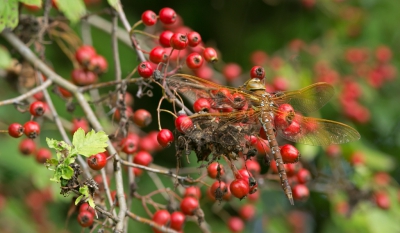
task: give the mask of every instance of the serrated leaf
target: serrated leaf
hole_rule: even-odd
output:
[[[68,165],[67,166],[70,164],[74,163],[76,159],[76,156],[72,156],[67,158],[64,160],[64,165]]]
[[[75,201],[75,205],[79,204],[79,203],[84,196],[82,195],[80,195],[80,197],[79,195]]]
[[[40,7],[42,6],[42,1],[40,0],[18,0],[21,2],[28,5],[32,5]]]
[[[108,0],[108,4],[111,6],[117,11],[119,10],[119,4],[120,4],[119,0]]]
[[[85,15],[86,11],[86,8],[84,3],[83,0],[60,0],[62,1],[57,1],[57,5],[60,11],[64,13],[67,18],[73,23],[75,23],[79,21],[81,17]]]
[[[79,128],[74,134],[72,143],[74,147],[71,153],[72,154],[80,154],[84,156],[89,157],[92,155],[105,151],[105,147],[107,147],[108,136],[102,131],[97,132],[97,133],[93,130],[87,133],[85,137],[85,131],[81,128]]]
[[[56,171],[54,173],[53,179],[52,177],[50,180],[56,182],[60,182],[60,181],[62,174],[60,170],[59,169],[56,169]]]
[[[2,46],[0,46],[0,68],[5,69],[10,67],[12,59],[10,54],[6,48]]]
[[[63,166],[61,169],[62,174],[62,178],[66,179],[67,180],[71,179],[74,174],[74,170],[69,166]]]
[[[63,141],[58,141],[53,139],[47,138],[46,137],[46,141],[49,148],[52,148],[58,151],[60,151],[65,150],[65,149],[69,151],[70,149],[71,151],[71,146],[66,143]]]
[[[82,195],[86,196],[89,196],[89,191],[87,185],[83,185],[85,186],[81,186],[79,189],[79,191]]]
[[[59,162],[58,160],[53,158],[54,159],[47,159],[45,164],[47,168],[48,167],[53,166],[57,166]]]
[[[1,32],[6,28],[13,29],[17,26],[18,22],[18,0],[6,0],[8,1],[3,1],[0,5],[0,32]]]

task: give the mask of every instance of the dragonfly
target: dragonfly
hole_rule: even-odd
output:
[[[310,85],[299,90],[268,93],[262,80],[256,78],[250,79],[242,86],[237,88],[220,85],[210,81],[186,74],[175,74],[166,78],[166,83],[171,90],[184,96],[194,102],[201,98],[207,100],[210,105],[208,112],[202,111],[189,116],[193,122],[193,126],[182,134],[188,135],[184,141],[191,140],[193,143],[186,147],[196,151],[199,160],[204,160],[211,153],[236,153],[246,151],[250,154],[251,148],[245,139],[249,136],[258,134],[261,127],[265,132],[266,138],[269,143],[270,151],[276,163],[280,178],[280,182],[284,192],[293,206],[293,200],[292,191],[288,181],[277,139],[276,134],[285,139],[293,142],[315,146],[326,146],[330,144],[341,144],[351,142],[359,139],[360,135],[357,130],[345,124],[334,121],[304,116],[304,114],[316,111],[325,105],[334,95],[334,87],[327,83],[321,82]],[[287,132],[284,130],[293,122],[297,124],[296,130]],[[282,122],[277,121],[278,116],[284,116],[283,121],[288,124],[282,127]],[[282,110],[284,106],[291,106],[293,111],[286,112]]]

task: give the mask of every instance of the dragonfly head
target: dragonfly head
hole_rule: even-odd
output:
[[[265,86],[264,85],[261,81],[261,80],[257,78],[254,78],[249,80],[244,84],[246,85],[246,89],[250,91],[252,91],[265,90]]]

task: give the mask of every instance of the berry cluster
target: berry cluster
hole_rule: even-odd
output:
[[[107,71],[108,65],[106,59],[102,56],[97,54],[95,49],[91,46],[87,45],[83,45],[76,50],[75,55],[76,60],[81,66],[81,68],[77,68],[72,71],[71,75],[71,79],[74,84],[81,86],[93,84],[98,81],[98,75],[100,75]]]

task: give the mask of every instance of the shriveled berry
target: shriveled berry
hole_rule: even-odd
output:
[[[23,135],[24,133],[24,128],[21,124],[17,123],[13,123],[9,125],[8,130],[8,134],[13,137],[16,138],[17,138]]]

